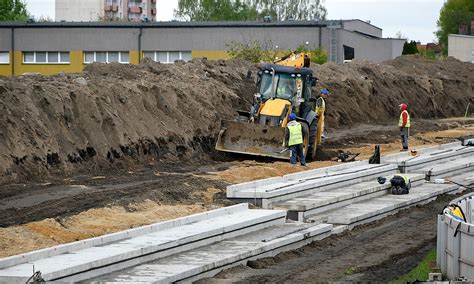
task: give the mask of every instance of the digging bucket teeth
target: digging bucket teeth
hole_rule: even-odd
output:
[[[244,154],[288,160],[290,156],[290,154],[282,144],[284,139],[285,129],[279,126],[265,126],[249,123],[228,121],[225,128],[220,131],[215,149],[219,151]]]

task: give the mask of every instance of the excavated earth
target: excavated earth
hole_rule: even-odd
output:
[[[248,110],[255,90],[254,77],[258,67],[249,62],[194,60],[167,65],[147,61],[137,66],[114,64],[89,64],[83,73],[45,76],[31,74],[12,78],[0,77],[0,257],[143,225],[230,204],[225,198],[225,187],[230,184],[303,170],[283,162],[218,153],[213,150],[216,136],[224,120],[233,119],[237,110]],[[474,100],[474,65],[449,58],[444,61],[429,61],[419,57],[407,56],[380,64],[361,62],[339,65],[329,63],[312,67],[320,81],[314,92],[323,87],[330,88],[327,123],[328,138],[324,145],[327,161],[309,163],[310,168],[334,165],[333,157],[338,149],[360,154],[359,158],[368,158],[375,144],[382,144],[383,154],[399,150],[398,103],[408,102],[413,123],[411,147],[420,147],[453,141],[460,136],[474,135],[474,119],[472,115]],[[395,273],[406,273],[433,244],[433,231],[425,237],[415,238],[419,225],[434,230],[429,217],[452,196],[440,198],[433,206],[419,207],[345,234],[272,259],[267,259],[222,274],[213,281],[239,279],[244,282],[286,280],[312,281],[316,274],[297,274],[297,266],[327,274],[322,280],[364,280],[388,273],[395,261],[400,267]],[[397,238],[410,239],[410,244],[397,246],[388,252],[356,245],[378,242],[384,248]],[[302,265],[306,262],[319,263],[322,270]],[[349,246],[354,252],[343,258],[342,253]],[[360,258],[374,260],[359,263]],[[469,103],[468,117],[464,118]]]
[[[49,176],[65,176],[82,171],[93,172],[105,169],[115,169],[143,163],[164,163],[199,160],[208,157],[223,120],[234,118],[238,109],[248,110],[255,90],[253,78],[247,79],[249,73],[255,74],[255,66],[241,61],[218,61],[195,60],[191,62],[166,65],[146,62],[138,66],[115,64],[89,64],[82,74],[62,74],[53,76],[25,75],[12,79],[0,77],[0,184],[33,179],[43,180]],[[417,57],[402,57],[383,64],[362,62],[340,65],[330,63],[313,68],[321,83],[317,88],[328,87],[332,93],[329,103],[327,124],[330,129],[353,126],[360,123],[377,124],[397,120],[398,106],[402,101],[408,103],[413,120],[463,116],[467,106],[474,96],[474,65],[451,59],[444,61],[430,61]]]

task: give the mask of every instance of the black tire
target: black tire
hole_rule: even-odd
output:
[[[315,117],[309,126],[309,132],[308,151],[307,156],[306,156],[308,160],[315,160],[316,158],[316,152],[317,148],[316,143],[317,123],[317,117]]]

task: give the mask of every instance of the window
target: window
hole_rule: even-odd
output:
[[[47,63],[47,53],[45,52],[36,52],[36,61],[34,62],[39,63]]]
[[[23,52],[23,63],[30,64],[66,64],[70,63],[70,57],[69,52]]]
[[[84,63],[88,64],[89,63],[95,62],[108,63],[114,62],[125,63],[129,63],[129,52],[115,52],[109,51],[111,52],[97,51],[86,51],[88,52],[84,52]]]
[[[149,58],[157,62],[166,63],[173,63],[177,60],[181,60],[188,61],[192,59],[192,56],[191,51],[154,51],[156,52],[150,51],[146,51],[145,50],[144,55],[145,58]]]
[[[119,52],[109,52],[108,55],[108,62],[119,62]]]
[[[10,56],[9,52],[0,52],[0,64],[9,64],[10,62]]]

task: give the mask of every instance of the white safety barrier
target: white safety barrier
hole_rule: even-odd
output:
[[[437,239],[437,264],[441,270],[449,279],[454,280],[462,277],[470,280],[474,280],[474,203],[474,193],[470,193],[452,201],[450,204],[456,204],[461,208],[466,218],[466,223],[460,220],[451,214],[444,212],[438,216]]]

